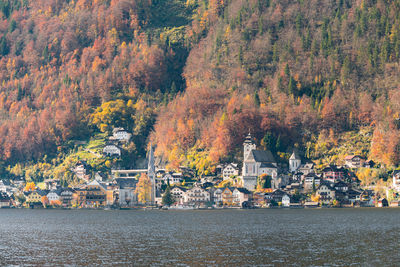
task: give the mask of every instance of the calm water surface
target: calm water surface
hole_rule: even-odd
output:
[[[106,211],[84,210],[0,210],[0,265],[47,266],[189,266],[400,266],[400,209],[314,209],[292,210],[229,210],[207,211]]]

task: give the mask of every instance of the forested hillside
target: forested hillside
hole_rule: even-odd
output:
[[[314,159],[327,157],[321,151],[334,146],[344,133],[351,131],[357,136],[359,130],[368,136],[373,132],[372,142],[366,146],[349,146],[342,153],[360,153],[388,166],[396,166],[399,162],[399,130],[400,94],[399,90],[400,16],[400,1],[351,1],[347,0],[327,1],[315,1],[232,0],[220,2],[224,6],[215,12],[211,10],[205,15],[216,16],[207,26],[207,35],[191,50],[184,73],[187,85],[186,91],[169,104],[159,116],[156,124],[154,137],[158,145],[158,153],[168,157],[173,167],[187,162],[202,172],[212,169],[216,162],[228,159],[240,151],[243,138],[249,130],[255,134],[261,146],[268,148],[282,156],[295,146],[303,150],[305,155]]]
[[[183,1],[112,0],[87,1],[33,0],[1,0],[0,5],[0,77],[1,81],[0,98],[0,154],[5,165],[40,160],[45,156],[47,161],[55,158],[62,162],[63,155],[73,148],[72,140],[86,140],[97,132],[108,132],[114,127],[123,127],[133,133],[134,147],[129,151],[133,165],[136,158],[145,157],[146,141],[155,119],[158,104],[171,100],[179,90],[183,90],[185,85],[181,75],[189,51],[184,45],[185,26],[191,21],[196,4]],[[160,16],[164,12],[169,16]]]
[[[69,152],[75,149],[73,140],[85,140],[102,133],[110,133],[113,127],[123,127],[133,133],[133,144],[127,150],[129,161],[119,162],[122,167],[133,167],[136,161],[144,158],[149,134],[157,147],[156,154],[165,156],[171,169],[185,163],[197,169],[199,173],[208,173],[219,162],[238,157],[244,136],[251,130],[261,147],[271,150],[283,159],[293,147],[298,147],[308,158],[335,161],[341,158],[326,157],[334,146],[343,145],[340,153],[359,153],[387,166],[397,166],[400,161],[400,93],[399,89],[400,27],[400,1],[368,0],[305,1],[255,0],[48,0],[0,0],[0,151],[3,173],[16,164],[62,164]],[[354,145],[347,144],[344,136],[353,136]]]

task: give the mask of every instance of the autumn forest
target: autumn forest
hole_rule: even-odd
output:
[[[47,178],[70,179],[69,166],[75,160],[68,156],[78,151],[77,142],[110,133],[114,127],[123,127],[133,134],[133,143],[127,147],[125,160],[93,159],[93,167],[107,171],[114,165],[125,168],[134,167],[146,158],[146,149],[151,141],[156,147],[156,155],[168,162],[168,168],[175,169],[182,165],[191,166],[199,175],[212,173],[218,163],[240,159],[243,139],[249,131],[255,136],[259,146],[272,151],[283,163],[295,147],[306,157],[321,165],[341,163],[347,154],[360,154],[391,170],[400,165],[400,0],[337,0],[333,1],[305,0],[22,0],[0,0],[0,174],[10,178],[19,175],[29,176],[33,181]],[[53,166],[63,166],[55,171]]]

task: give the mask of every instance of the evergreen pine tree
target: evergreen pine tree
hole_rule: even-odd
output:
[[[168,185],[167,187],[164,194],[162,198],[162,204],[168,206],[172,205],[175,201],[174,198],[171,193],[170,188]]]

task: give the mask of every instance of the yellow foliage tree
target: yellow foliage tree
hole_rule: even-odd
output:
[[[311,201],[315,202],[319,202],[320,198],[320,196],[315,194],[311,195]]]
[[[34,191],[36,187],[34,182],[27,182],[25,187],[24,190],[26,192],[30,191]]]
[[[138,201],[141,203],[145,204],[151,201],[151,186],[152,188],[151,182],[147,174],[142,173],[140,177],[138,182],[137,185],[135,192],[138,196]]]
[[[60,200],[52,200],[51,202],[50,200],[50,205],[54,206],[58,206],[56,207],[61,206],[61,204],[62,204]]]
[[[49,203],[49,201],[47,197],[48,196],[42,196],[41,201],[41,202],[44,208],[45,207],[46,208]]]
[[[378,175],[379,175],[377,170],[368,168],[360,168],[357,172],[357,176],[360,181],[362,186],[368,186],[372,184],[372,182],[376,181],[378,179]]]

